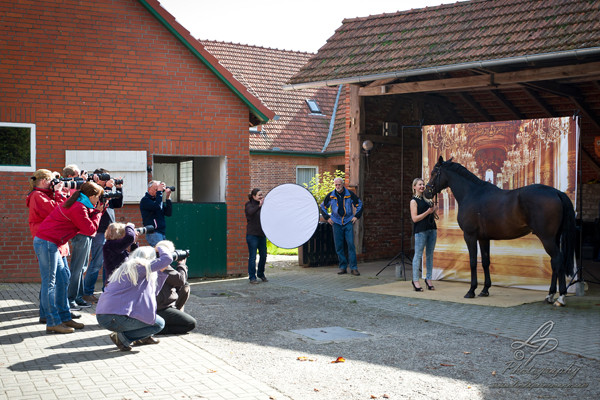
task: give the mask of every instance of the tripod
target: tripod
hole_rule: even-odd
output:
[[[384,270],[389,266],[393,264],[398,258],[401,258],[402,268],[402,276],[406,281],[406,277],[405,258],[412,261],[412,259],[405,255],[404,248],[404,222],[405,218],[404,205],[401,208],[401,251],[390,260],[376,275],[377,276]],[[422,129],[422,122],[421,125],[403,126],[401,128],[401,199],[404,199],[404,128],[418,128]]]

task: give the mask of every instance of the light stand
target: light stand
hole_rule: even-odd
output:
[[[406,281],[406,277],[405,258],[412,261],[412,259],[406,256],[404,250],[404,221],[405,217],[404,206],[401,206],[401,251],[390,260],[376,275],[377,276],[384,270],[389,266],[393,264],[398,258],[401,258],[402,268],[402,276]],[[421,125],[405,126],[403,125],[401,128],[401,195],[400,197],[402,202],[404,199],[404,132],[404,128],[418,128],[422,129],[422,123]]]

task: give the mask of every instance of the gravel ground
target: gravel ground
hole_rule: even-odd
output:
[[[600,361],[555,351],[537,356],[527,367],[507,369],[510,362],[516,363],[511,345],[513,340],[427,321],[424,316],[410,316],[361,304],[360,299],[349,301],[311,293],[310,288],[299,290],[277,285],[277,274],[292,273],[297,264],[292,257],[269,258],[271,268],[267,272],[272,282],[249,286],[246,279],[192,283],[192,295],[185,309],[198,319],[197,335],[187,335],[187,339],[253,377],[271,386],[292,399],[451,399],[591,398],[600,398]],[[300,329],[340,327],[367,334],[367,338],[318,341],[290,331]],[[520,383],[529,387],[499,388],[494,386]],[[331,363],[341,356],[346,362]],[[573,388],[579,384],[587,384],[587,388]],[[551,384],[564,387],[549,388]]]

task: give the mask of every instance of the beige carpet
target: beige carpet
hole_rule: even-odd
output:
[[[490,297],[476,297],[472,299],[465,299],[464,296],[469,289],[470,284],[461,282],[439,281],[434,281],[435,290],[431,291],[426,289],[422,280],[421,284],[424,288],[424,292],[415,292],[410,281],[398,281],[387,284],[357,288],[348,290],[363,292],[414,298],[470,304],[486,306],[505,307],[510,307],[527,303],[542,302],[547,294],[546,292],[535,290],[531,290],[493,286],[489,289]],[[481,284],[476,291],[476,295],[480,293],[482,286]]]

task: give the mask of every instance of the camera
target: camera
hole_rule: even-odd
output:
[[[114,179],[114,184],[117,185],[122,185],[123,183],[123,179]]]
[[[190,250],[176,250],[172,253],[173,261],[183,260],[186,259],[189,255],[190,254]]]
[[[60,181],[64,182],[64,187],[70,189],[80,189],[85,180],[82,178],[76,177],[78,178],[61,178]]]
[[[190,250],[180,250],[178,249],[171,253],[171,255],[173,259],[173,261],[177,261],[186,259],[189,255],[190,254]],[[159,253],[157,251],[156,256],[159,257]]]
[[[52,179],[51,179],[50,183],[50,187],[54,188],[54,186],[60,182],[60,179],[54,178]]]
[[[122,193],[118,192],[103,192],[105,193],[101,196],[100,201],[103,202],[108,200],[122,198]]]
[[[138,234],[150,234],[155,232],[155,227],[151,225],[147,225],[149,226],[139,227],[141,228],[135,228],[135,232]]]
[[[96,176],[98,180],[105,181],[107,181],[111,179],[110,174],[106,173],[96,173],[98,174],[94,174],[90,175],[88,179],[91,180],[92,180],[94,176]]]
[[[174,186],[168,186],[164,188],[166,189],[170,189],[171,192],[175,192],[176,191],[176,187]]]

